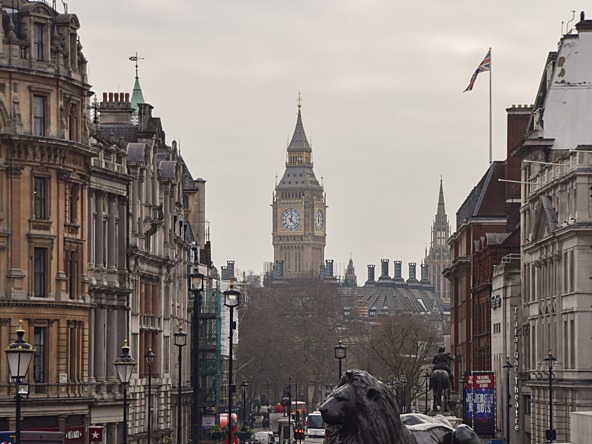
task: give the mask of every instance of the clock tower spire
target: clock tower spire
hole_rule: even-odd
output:
[[[324,250],[326,243],[326,204],[323,186],[318,182],[313,171],[312,150],[305,133],[302,121],[302,97],[298,94],[298,110],[296,126],[291,140],[287,148],[286,168],[282,179],[276,184],[272,207],[272,241],[274,249],[274,262],[283,262],[284,278],[305,278],[320,277],[320,268],[324,263]]]

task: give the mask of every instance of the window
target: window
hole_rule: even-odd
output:
[[[80,185],[76,184],[71,184],[70,189],[69,199],[68,206],[68,216],[70,224],[76,224],[78,220],[78,205]]]
[[[45,136],[46,130],[46,96],[33,95],[33,136]]]
[[[40,220],[48,220],[47,203],[47,179],[42,177],[34,177],[34,218]]]
[[[44,25],[39,23],[35,23],[33,30],[33,49],[34,57],[36,61],[44,61]]]
[[[35,326],[34,329],[34,345],[35,349],[34,356],[34,364],[33,368],[34,378],[34,382],[39,383],[46,382],[46,339],[47,327],[39,327]]]
[[[47,280],[47,248],[34,248],[34,296],[43,297],[47,296],[46,282]]]

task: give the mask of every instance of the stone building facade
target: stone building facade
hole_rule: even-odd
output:
[[[128,428],[130,444],[146,441],[148,415],[152,418],[151,442],[160,443],[179,434],[184,443],[190,439],[192,397],[211,392],[205,389],[216,375],[199,374],[201,384],[194,385],[199,347],[190,340],[197,305],[189,299],[189,270],[197,270],[206,277],[201,307],[209,313],[200,326],[216,335],[219,300],[205,220],[205,180],[193,178],[175,143],[167,144],[160,119],[152,115],[152,105],[138,102],[137,121],[127,93],[107,94],[96,104],[94,117],[87,115],[91,93],[78,35],[80,24],[76,15],[56,12],[44,2],[18,0],[0,7],[0,236],[0,333],[5,347],[14,340],[18,323],[22,319],[26,338],[36,349],[29,371],[30,396],[23,408],[22,430],[63,431],[88,443],[88,426],[104,427],[105,442],[120,442],[123,435],[123,399],[114,364],[126,339],[137,363],[128,392],[129,403]],[[10,384],[6,359],[0,361],[0,430],[15,430],[14,385]],[[188,333],[186,348],[176,348],[173,335],[181,329]],[[150,350],[157,356],[151,367],[152,391],[147,390],[149,371],[144,355]],[[215,406],[216,392],[213,401],[205,395],[200,398],[203,406]],[[179,409],[183,420],[181,430],[175,423]],[[177,365],[179,351],[184,354],[180,373]],[[180,386],[181,405],[176,397]],[[148,398],[153,408],[148,413]]]
[[[563,35],[557,51],[549,54],[542,75],[526,137],[514,153],[522,159],[521,240],[522,245],[520,327],[517,338],[522,358],[517,369],[521,377],[515,382],[524,419],[518,426],[522,442],[538,443],[546,441],[551,419],[550,405],[553,405],[553,426],[558,442],[570,441],[570,412],[592,410],[592,355],[583,351],[588,349],[592,335],[592,314],[590,310],[592,250],[592,202],[590,198],[592,153],[592,134],[589,123],[592,77],[589,67],[592,56],[592,20],[586,20],[583,12],[575,32]],[[553,378],[553,400],[548,396],[551,373]],[[549,357],[554,358],[551,372]]]
[[[83,430],[88,423],[89,405],[93,398],[89,390],[89,315],[91,308],[86,240],[88,236],[88,213],[89,165],[97,150],[90,146],[87,110],[90,87],[87,82],[86,62],[78,39],[79,21],[74,14],[57,14],[45,3],[20,0],[0,6],[2,18],[0,33],[0,334],[4,348],[16,338],[15,331],[22,319],[26,338],[37,349],[29,370],[30,396],[23,413],[22,429]],[[0,429],[7,430],[15,428],[14,387],[10,382],[6,361],[3,357],[0,361],[0,396],[5,402],[0,403]]]

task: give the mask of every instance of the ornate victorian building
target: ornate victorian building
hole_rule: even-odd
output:
[[[521,409],[523,419],[516,424],[522,441],[536,443],[547,440],[552,406],[553,410],[553,428],[558,442],[565,442],[574,437],[575,412],[592,411],[592,356],[586,352],[592,336],[592,312],[590,308],[592,255],[592,207],[591,202],[592,168],[592,134],[589,122],[592,94],[592,74],[590,68],[592,57],[592,20],[585,20],[583,12],[575,30],[563,36],[556,52],[549,53],[542,75],[527,135],[515,152],[522,159],[521,234],[522,253],[521,274],[521,304],[516,311],[520,327],[516,333],[517,352],[520,359],[516,370],[519,377],[511,390],[517,394],[516,402]],[[553,401],[549,398],[550,372],[553,376]],[[512,328],[507,336],[514,334]]]
[[[19,0],[0,7],[2,18],[0,37],[0,334],[3,349],[16,338],[15,333],[19,320],[23,320],[25,339],[35,347],[35,354],[29,370],[30,395],[23,413],[22,429],[83,430],[89,419],[89,407],[94,395],[89,390],[89,317],[92,307],[89,285],[87,248],[89,217],[88,189],[91,158],[97,155],[97,149],[90,146],[87,110],[90,87],[87,83],[86,63],[78,39],[79,21],[75,15],[57,13],[44,3]],[[14,399],[14,387],[11,383],[4,357],[0,362],[0,396],[4,402]],[[14,403],[0,402],[0,430],[15,430]]]
[[[174,142],[168,146],[160,119],[152,115],[152,106],[143,102],[141,91],[137,95],[137,118],[128,93],[104,94],[91,123],[88,99],[92,94],[87,82],[86,63],[78,38],[79,22],[75,15],[55,11],[44,2],[16,1],[1,7],[0,50],[0,336],[3,348],[16,339],[16,329],[22,319],[26,340],[36,348],[29,371],[30,395],[23,408],[22,430],[60,431],[80,442],[88,442],[88,426],[103,427],[104,442],[121,442],[123,435],[123,398],[114,364],[126,340],[136,364],[128,390],[129,406],[129,442],[145,442],[148,432],[147,417],[151,415],[151,442],[158,443],[177,436],[188,442],[193,400],[199,398],[201,407],[213,407],[219,394],[220,354],[216,347],[220,293],[211,290],[214,276],[205,222],[205,180],[192,177]],[[15,430],[14,389],[9,377],[5,358],[0,361],[0,430]],[[190,300],[188,282],[191,269],[206,277],[199,305]],[[209,343],[203,349],[190,341],[200,330],[192,331],[199,307],[204,315],[200,326]],[[202,371],[193,373],[199,353],[214,362]],[[185,348],[175,347],[174,334],[182,330],[189,333]],[[145,356],[150,349],[156,357],[149,370]],[[175,423],[180,411],[183,427],[179,430]],[[184,355],[182,367],[177,366],[179,351]],[[152,376],[152,390],[148,392],[148,374]]]
[[[281,180],[276,186],[272,206],[272,241],[274,249],[274,259],[276,266],[283,270],[283,278],[304,278],[319,277],[324,261],[324,250],[326,243],[326,202],[323,188],[316,178],[313,170],[312,149],[307,139],[302,122],[301,109],[301,101],[299,97],[297,124],[292,139],[287,149],[286,169]]]

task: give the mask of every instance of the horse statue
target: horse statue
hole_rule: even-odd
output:
[[[440,369],[435,369],[431,375],[430,382],[433,394],[433,411],[439,410],[443,407],[444,411],[448,411],[448,403],[450,387],[450,383],[449,374],[446,370]],[[444,403],[442,403],[442,398],[444,398]]]

